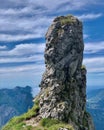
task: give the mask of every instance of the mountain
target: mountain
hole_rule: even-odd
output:
[[[26,87],[22,88],[24,87],[16,87],[13,89],[0,89],[0,127],[1,127],[6,124],[9,120],[10,119],[14,116],[23,114],[24,113],[30,108],[33,106],[33,101],[32,103],[33,98],[31,92],[31,87],[27,86]]]
[[[75,17],[71,15],[67,15],[69,16],[62,16],[55,18],[48,30],[46,34],[46,45],[45,52],[44,57],[45,55],[45,61],[46,69],[43,75],[40,85],[40,92],[34,100],[35,104],[32,109],[23,115],[22,116],[13,118],[3,129],[4,130],[94,130],[94,127],[92,119],[90,115],[86,110],[86,67],[82,64],[84,47],[83,38],[83,29],[82,31],[83,26],[81,21],[80,21]]]
[[[90,112],[94,120],[94,122],[96,130],[104,130],[104,89],[98,89],[90,91],[89,91],[87,95],[88,95],[87,106],[88,111]]]

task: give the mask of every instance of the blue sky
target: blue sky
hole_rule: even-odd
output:
[[[72,14],[80,19],[83,23],[83,34],[85,46],[83,64],[85,64],[87,68],[87,79],[88,77],[87,84],[88,88],[90,89],[98,87],[104,87],[104,1],[102,0],[86,0],[88,1],[82,0],[39,0],[3,0],[0,2],[0,40],[0,88],[12,88],[16,86],[23,86],[29,85],[33,87],[34,91],[40,90],[37,87],[41,80],[45,67],[44,62],[45,34],[47,30],[53,19],[57,16],[63,15]]]

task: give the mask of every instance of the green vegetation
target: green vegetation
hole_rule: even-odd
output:
[[[73,127],[69,125],[60,121],[55,119],[45,118],[41,120],[39,126],[35,127],[36,128],[32,130],[58,130],[60,128],[67,128],[69,130],[75,130],[72,128]]]
[[[26,113],[20,116],[12,118],[2,129],[3,130],[58,130],[60,128],[67,128],[69,130],[74,130],[71,125],[62,122],[58,120],[54,119],[45,118],[40,120],[41,121],[37,123],[36,126],[31,126],[26,124],[26,121],[32,118],[33,116],[35,120],[35,118],[38,113],[39,109],[39,101],[37,100],[36,99],[35,104],[32,109],[31,109]]]
[[[12,118],[3,128],[2,130],[22,130],[23,129],[23,125],[25,125],[24,121],[36,116],[39,110],[39,104],[38,99],[36,102],[35,100],[35,104],[30,110],[29,108],[28,112],[20,116]]]
[[[2,129],[5,130],[58,130],[60,128],[67,128],[69,130],[74,130],[73,127],[68,124],[62,122],[58,120],[46,118],[42,119],[36,127],[28,126],[21,120],[19,119],[18,121],[17,117],[15,118],[14,118]]]
[[[61,122],[58,120],[47,118],[45,118],[41,120],[40,124],[45,127],[51,127],[53,125],[59,124]]]
[[[76,20],[72,19],[72,15],[69,15],[65,17],[60,17],[61,26],[62,25],[67,24],[75,22],[75,21]]]
[[[86,67],[87,66],[83,65],[82,64],[81,69],[86,69]]]

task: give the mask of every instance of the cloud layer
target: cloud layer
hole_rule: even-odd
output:
[[[85,46],[85,50],[84,55],[85,53],[84,65],[85,63],[88,69],[88,73],[99,73],[104,72],[104,39],[100,39],[96,41],[96,36],[94,40],[93,38],[93,42],[91,42],[92,40],[89,36],[95,34],[93,33],[98,33],[100,32],[88,31],[91,26],[93,31],[95,27],[95,25],[94,20],[98,20],[104,18],[103,14],[104,14],[103,10],[101,10],[104,4],[104,0],[97,0],[93,1],[89,0],[85,1],[81,0],[71,0],[73,1],[65,0],[55,0],[51,1],[47,0],[14,0],[16,1],[10,0],[3,0],[0,5],[0,75],[0,80],[1,86],[5,86],[9,84],[11,85],[13,81],[10,79],[14,79],[14,86],[17,81],[19,84],[20,80],[22,84],[27,83],[31,84],[35,78],[36,85],[37,83],[38,85],[38,79],[40,79],[41,75],[44,70],[44,51],[45,45],[44,41],[40,40],[35,40],[37,39],[41,39],[45,37],[45,34],[47,30],[53,19],[57,16],[71,14],[69,13],[73,14],[84,22],[84,40],[86,41]],[[98,23],[100,26],[99,22]],[[90,58],[87,57],[89,56]]]
[[[100,3],[101,2],[103,4],[101,0],[100,1],[100,2],[98,0],[92,1],[89,0],[85,1],[75,0],[71,1],[67,0],[56,0],[52,1],[44,0],[22,0],[23,1],[17,0],[15,2],[11,0],[4,0],[1,5],[0,8],[0,41],[7,41],[5,42],[24,40],[34,38],[44,37],[46,31],[48,27],[53,19],[57,15],[66,14],[64,13],[70,11],[72,12],[76,10],[76,13],[78,9],[78,11],[82,11],[84,12],[85,9],[89,7],[94,6]],[[104,14],[100,13],[83,13],[81,14],[80,15],[76,14],[77,18],[78,17],[82,20],[90,20],[98,18],[102,16]]]
[[[93,58],[85,58],[83,62],[86,66],[87,67],[87,71],[90,73],[104,73],[104,57],[96,57],[98,58],[95,57]]]
[[[103,51],[104,53],[104,41],[98,41],[100,42],[96,42],[86,43],[85,46],[85,54],[88,54],[95,53]]]

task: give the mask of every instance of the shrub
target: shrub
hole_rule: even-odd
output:
[[[69,15],[65,17],[60,17],[61,26],[62,25],[72,23],[75,21],[72,19],[72,15]]]
[[[81,69],[86,69],[86,67],[87,66],[83,65],[82,64]]]

